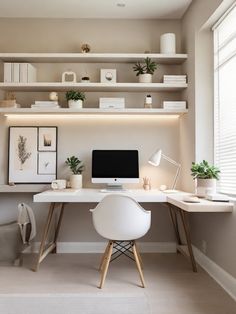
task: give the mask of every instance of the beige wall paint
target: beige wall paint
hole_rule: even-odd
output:
[[[86,168],[83,179],[84,187],[91,187],[91,150],[97,148],[140,149],[140,161],[141,177],[146,175],[151,177],[153,189],[161,184],[171,184],[175,169],[163,160],[162,166],[156,169],[147,164],[148,158],[157,147],[162,147],[163,151],[175,160],[179,160],[179,120],[170,118],[166,119],[161,118],[121,119],[109,118],[64,120],[60,119],[38,120],[39,121],[6,120],[0,117],[0,184],[7,183],[7,128],[11,125],[57,125],[59,129],[58,136],[59,136],[58,155],[59,177],[64,178],[70,175],[64,164],[66,157],[73,154],[77,155],[85,162]],[[177,51],[181,52],[181,29],[180,21],[116,20],[69,20],[57,19],[53,20],[19,19],[0,19],[0,27],[3,31],[0,40],[0,52],[80,52],[80,45],[85,42],[90,44],[93,52],[143,52],[147,50],[159,52],[159,35],[166,32],[175,32],[177,37]],[[80,205],[68,205],[59,241],[100,241],[93,228],[88,210],[94,204]],[[43,64],[36,64],[39,73],[39,81],[52,80],[60,81],[62,71],[73,69],[79,77],[88,73],[92,80],[99,80],[99,69],[105,65]],[[28,194],[0,194],[0,219],[13,219],[16,215],[16,206],[19,201],[24,201],[32,205],[37,216],[38,230],[38,240],[40,235],[42,224],[46,214],[46,205],[32,204],[32,195]],[[166,207],[151,204],[146,207],[153,210],[152,228],[144,240],[153,241],[173,241],[174,237]],[[47,99],[48,93],[21,93],[16,94],[18,102],[25,106],[29,106],[34,100]],[[132,65],[112,65],[108,65],[117,68],[119,81],[133,81],[137,80],[132,70]],[[127,107],[142,107],[146,93],[121,93],[126,98]],[[87,97],[85,104],[88,108],[98,106],[98,97],[105,95],[113,96],[122,95],[119,93],[86,93]],[[181,93],[153,93],[154,106],[159,107],[163,99],[181,98]],[[160,66],[154,80],[160,81],[163,73],[181,73],[181,66],[170,67]],[[61,105],[66,106],[65,93],[59,93]],[[132,187],[141,187],[141,183]]]
[[[182,121],[180,129],[180,143],[181,159],[184,169],[182,179],[183,185],[183,189],[188,189],[194,191],[192,181],[189,174],[189,169],[191,165],[190,157],[194,160],[198,161],[205,158],[211,162],[213,161],[213,41],[211,27],[213,24],[233,1],[219,1],[221,0],[210,1],[198,0],[193,3],[183,18],[182,30],[183,34],[183,46],[186,50],[189,56],[186,66],[186,70],[189,78],[189,85],[187,93],[188,102],[190,108],[189,113]],[[235,212],[231,214],[195,214],[191,215],[191,226],[193,243],[201,250],[203,239],[207,244],[207,256],[233,276],[236,277],[236,252],[235,248],[236,230],[236,217]]]

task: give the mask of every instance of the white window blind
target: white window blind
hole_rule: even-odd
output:
[[[214,29],[214,111],[214,150],[215,164],[221,169],[220,179],[218,187],[219,192],[236,195],[236,5],[230,11],[218,24]]]

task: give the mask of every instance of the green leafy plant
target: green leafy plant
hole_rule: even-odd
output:
[[[84,101],[85,99],[86,98],[84,93],[82,92],[71,90],[66,92],[66,97],[67,101],[72,100],[76,100],[74,101],[80,100]]]
[[[149,74],[153,75],[155,71],[157,68],[157,64],[148,57],[144,59],[144,64],[142,64],[139,62],[136,63],[133,68],[133,69],[136,73],[137,71],[136,76],[138,76],[142,74]]]
[[[65,162],[69,167],[73,174],[78,175],[76,174],[81,174],[83,172],[84,168],[83,162],[78,159],[77,157],[73,156],[69,157],[68,157]]]
[[[203,162],[198,163],[192,162],[191,172],[192,172],[191,174],[195,180],[197,178],[202,179],[215,179],[219,180],[219,175],[220,171],[219,168],[218,168],[213,165],[209,165],[209,163],[205,160],[201,161]]]

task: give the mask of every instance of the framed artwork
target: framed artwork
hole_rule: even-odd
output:
[[[17,127],[9,127],[9,146],[8,169],[8,182],[21,183],[49,183],[56,179],[57,175],[57,127]]]
[[[39,134],[38,141],[38,151],[56,151],[57,147],[57,129],[54,127],[41,127],[40,126],[38,136]]]
[[[116,69],[101,69],[100,75],[100,79],[101,83],[116,83]]]

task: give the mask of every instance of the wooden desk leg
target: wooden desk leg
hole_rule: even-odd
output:
[[[173,209],[172,209],[171,205],[168,205],[170,217],[174,228],[176,238],[178,245],[181,245],[181,241],[179,231],[177,217],[176,211]]]
[[[48,254],[50,252],[49,250],[50,246],[46,251],[45,249],[45,245],[49,232],[52,220],[53,213],[55,208],[55,203],[51,203],[50,206],[46,222],[43,233],[42,238],[38,255],[35,268],[34,270],[36,273],[37,269],[38,271],[39,265],[42,261]]]
[[[188,218],[188,213],[180,209],[180,214],[182,222],[183,225],[186,238],[188,249],[191,261],[193,272],[197,272],[197,267],[193,252],[192,247],[190,233],[189,223]]]
[[[61,225],[64,212],[65,203],[61,203],[60,213],[59,216],[58,221],[55,232],[53,243],[55,244],[55,248],[53,249],[52,253],[57,253],[57,241]]]

